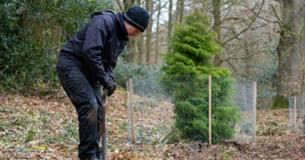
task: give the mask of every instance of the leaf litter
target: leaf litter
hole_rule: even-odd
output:
[[[109,101],[109,105],[107,109],[107,127],[108,139],[107,143],[108,150],[107,159],[112,160],[201,160],[209,159],[231,160],[272,159],[293,159],[297,160],[305,159],[305,135],[301,133],[290,132],[287,126],[288,120],[288,110],[259,110],[257,113],[257,133],[256,142],[248,142],[226,141],[220,144],[209,146],[203,142],[179,142],[172,144],[167,144],[161,142],[173,123],[173,106],[164,102],[159,102],[161,105],[136,107],[135,112],[136,143],[132,144],[129,139],[130,135],[130,130],[128,118],[128,111],[126,105],[126,94],[122,91],[117,91]],[[7,93],[0,95],[0,159],[21,159],[25,160],[48,159],[52,160],[59,159],[63,159],[72,160],[77,159],[78,129],[77,118],[76,113],[71,103],[63,93],[55,97],[24,96],[19,94],[11,94]]]

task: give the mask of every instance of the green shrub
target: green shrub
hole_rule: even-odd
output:
[[[280,109],[280,108],[284,109],[289,108],[289,101],[287,97],[281,96],[275,96],[273,101],[272,108],[273,109]]]
[[[173,35],[171,42],[171,52],[166,55],[166,64],[161,68],[165,73],[161,80],[162,85],[172,98],[175,106],[176,129],[182,138],[203,141],[208,141],[208,87],[208,75],[212,75],[212,110],[213,114],[212,121],[212,137],[213,143],[217,143],[222,140],[232,138],[234,135],[234,125],[239,119],[239,110],[232,103],[233,94],[232,85],[233,80],[230,73],[227,69],[213,67],[211,61],[212,57],[216,54],[219,49],[219,45],[215,42],[213,33],[208,29],[209,27],[206,17],[196,13],[194,13],[186,18],[185,23],[177,26]]]
[[[42,90],[45,86],[45,89],[56,85],[56,77],[54,64],[55,62],[55,54],[51,55],[46,54],[39,46],[33,43],[27,42],[23,42],[25,43],[20,44],[13,49],[10,53],[2,57],[2,59],[5,63],[6,67],[1,71],[0,75],[5,78],[1,80],[1,85],[2,89],[7,90],[26,90],[30,88],[34,89],[36,87],[40,87]]]

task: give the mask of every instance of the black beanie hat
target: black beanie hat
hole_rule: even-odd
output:
[[[148,25],[149,19],[149,15],[147,11],[143,8],[139,6],[135,5],[137,6],[133,6],[126,11],[128,12],[124,13],[124,15],[125,19],[128,23],[137,28],[142,32],[144,32],[144,31]]]

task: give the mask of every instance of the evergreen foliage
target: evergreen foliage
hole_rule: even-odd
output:
[[[211,61],[214,55],[221,49],[214,39],[214,33],[209,30],[207,18],[197,13],[195,13],[185,18],[186,19],[184,23],[176,26],[171,42],[171,50],[166,56],[166,64],[161,68],[165,73],[161,81],[166,90],[171,96],[175,105],[176,123],[175,125],[180,137],[191,140],[208,141],[208,75],[212,75],[212,112],[213,116],[212,125],[212,137],[213,143],[217,143],[222,140],[232,138],[234,134],[234,125],[239,119],[239,111],[232,103],[232,93],[233,95],[232,84],[233,80],[228,69],[213,67]]]

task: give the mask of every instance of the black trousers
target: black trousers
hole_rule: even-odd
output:
[[[90,82],[84,71],[77,67],[68,67],[63,69],[61,68],[57,68],[58,77],[64,89],[74,106],[76,110],[78,115],[79,129],[79,138],[80,142],[78,148],[78,155],[80,159],[89,159],[99,157],[99,148],[98,143],[100,138],[99,134],[99,126],[101,122],[101,106],[102,102],[100,89],[100,85],[95,84]]]

